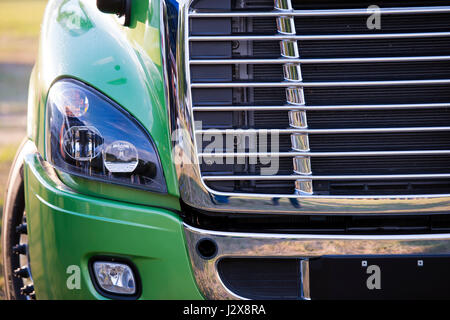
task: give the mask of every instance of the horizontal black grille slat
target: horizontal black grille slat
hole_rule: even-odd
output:
[[[291,181],[278,181],[268,180],[266,181],[244,181],[240,182],[226,181],[207,181],[206,185],[218,191],[223,192],[250,193],[269,194],[292,194],[296,191]]]
[[[320,106],[318,111],[306,111],[308,122],[308,128],[313,129],[334,129],[357,128],[394,128],[417,127],[445,127],[450,126],[450,108],[411,109],[389,110],[350,110],[331,111],[331,110],[320,111]],[[196,119],[202,122],[202,129],[231,129],[235,128],[248,129],[284,129],[289,127],[288,111],[276,111],[276,106],[274,106],[274,111],[220,111],[196,112]]]
[[[313,182],[315,192],[319,195],[346,196],[350,196],[354,195],[359,196],[366,196],[379,195],[381,191],[385,195],[432,194],[449,194],[450,180],[446,180],[419,180],[415,181],[411,180],[382,181],[378,180],[374,181],[318,181]]]
[[[218,89],[192,89],[192,93],[193,103],[196,105],[228,105],[232,103],[233,99],[233,89],[223,88]]]
[[[450,122],[450,108],[439,108],[437,109],[423,109],[385,110],[357,111],[359,110],[343,111],[307,111],[308,124],[311,129],[325,129],[364,128],[372,128],[425,127],[442,127],[449,126]]]
[[[253,112],[254,122],[254,128],[259,129],[266,128],[270,129],[283,128],[287,128],[289,125],[289,121],[287,112],[283,112],[277,111],[279,112],[268,111],[266,112],[257,111]]]
[[[387,87],[383,86],[369,87],[341,87],[305,88],[305,95],[310,106],[347,105],[351,105],[394,104],[447,103],[450,99],[450,86],[434,85],[432,86],[422,86],[419,88],[415,86],[393,86]],[[255,105],[281,105],[285,104],[286,96],[284,88],[273,88],[235,89],[221,88],[219,89],[193,89],[193,96],[195,105],[228,105],[232,104],[233,91],[236,93],[243,90],[252,91],[254,97],[253,101]]]
[[[254,41],[252,45],[253,53],[251,57],[256,58],[279,58],[280,56],[280,45],[278,42],[270,41],[265,42],[259,41]],[[244,55],[239,55],[235,53],[234,53],[232,58],[247,57]]]
[[[399,133],[337,134],[311,134],[309,137],[309,144],[312,152],[339,152],[344,149],[348,152],[382,151],[404,151],[427,150],[450,150],[450,132],[433,132],[413,133]],[[290,135],[280,135],[277,145],[272,148],[269,135],[267,150],[268,152],[272,151],[287,152],[291,151],[291,144]],[[253,150],[248,147],[238,149],[234,144],[227,148],[226,139],[223,137],[222,148],[214,152],[248,152]],[[202,150],[209,151],[207,147],[212,144],[205,134]],[[211,171],[211,169],[203,168],[206,172]],[[210,140],[216,143],[218,138]],[[283,157],[280,161],[286,161]],[[290,174],[289,169],[286,173]],[[290,162],[290,158],[286,160]],[[217,168],[212,169],[217,170]]]
[[[310,148],[312,152],[338,152],[345,150],[348,152],[381,151],[404,151],[427,150],[450,150],[450,132],[411,132],[409,133],[391,133],[341,134],[310,134],[309,139]],[[220,145],[224,147],[219,149],[214,149],[214,152],[248,152],[253,150],[247,146],[244,148],[239,148],[235,145],[227,146],[226,138],[211,138],[211,141],[205,134],[202,150],[212,152],[206,148],[212,145],[212,141],[217,146],[217,140],[222,141]],[[268,138],[267,152],[271,151],[288,152],[292,150],[291,145],[290,135],[282,134],[279,138],[278,142],[272,149],[270,134]],[[287,158],[289,162],[292,159]],[[279,159],[285,161],[287,159]]]
[[[319,158],[312,160],[312,170],[317,175],[365,175],[369,172],[374,175],[378,174],[382,175],[401,174],[431,174],[444,173],[448,172],[450,161],[450,156],[384,156],[382,157],[333,157]]]
[[[409,15],[401,14],[403,15],[386,15],[382,17],[382,24],[380,30],[371,30],[367,28],[367,19],[368,15],[355,16],[313,17],[296,17],[295,24],[298,34],[306,34],[310,35],[321,34],[363,34],[407,32],[444,32],[449,30],[449,26],[448,22],[449,14],[435,14],[419,15],[415,14]],[[255,33],[268,34],[273,34],[276,29],[276,18],[247,18],[252,20],[252,30]]]
[[[450,162],[450,156],[385,156],[381,157],[331,157],[314,159],[312,166],[313,171],[317,176],[324,175],[364,175],[368,172],[375,175],[416,174],[436,174],[448,172],[448,165]],[[215,168],[219,172],[224,175],[231,174],[260,174],[259,170],[254,169],[254,172],[249,172],[248,166],[243,167],[239,171],[239,164],[231,171],[219,171]],[[291,159],[279,159],[280,174],[285,174],[292,173],[293,168]],[[207,165],[202,163],[202,168],[208,173],[205,169]],[[224,169],[224,164],[219,166]],[[257,166],[259,169],[262,165]]]
[[[283,71],[283,66],[281,65],[254,65],[252,66],[253,70],[253,80],[258,81],[269,81],[267,80],[279,82],[284,80]]]
[[[304,64],[302,68],[303,81],[307,82],[332,81],[377,81],[400,80],[416,80],[443,79],[450,78],[450,61],[433,61],[431,62],[404,62],[374,63],[318,64]],[[284,81],[283,65],[253,65],[253,79],[260,81]],[[217,74],[221,74],[221,69],[225,66],[209,66],[210,70],[215,70]]]
[[[438,103],[445,103],[450,101],[450,86],[423,86],[419,87],[413,86],[391,86],[389,87],[381,86],[375,87],[348,87],[338,88],[334,87],[314,88],[305,88],[305,97],[309,106],[346,105],[353,105],[392,104]],[[272,103],[274,105],[284,103],[286,98],[285,92],[283,88],[254,88],[254,100],[256,104]]]
[[[445,79],[450,77],[450,61],[440,61],[438,62],[420,62],[398,63],[373,63],[351,64],[335,64],[313,65],[303,65],[302,69],[304,81],[370,81],[407,80]]]
[[[263,142],[255,136],[255,143],[250,145],[249,139],[242,136],[239,141],[236,136],[228,142],[225,136],[208,136],[208,134],[203,134],[203,142],[196,142],[200,145],[202,145],[202,151],[209,152],[250,152],[261,151],[262,145],[269,152],[287,152],[291,151],[291,140],[289,135],[282,135],[272,146],[271,135],[267,135],[266,140]],[[204,168],[206,172],[212,170]],[[287,157],[288,162],[292,160]],[[240,143],[236,143],[236,140]]]
[[[303,58],[318,58],[333,57],[337,58],[344,57],[372,57],[376,56],[380,57],[399,56],[397,57],[413,56],[427,56],[440,54],[441,55],[448,55],[450,52],[450,44],[447,38],[436,38],[432,39],[426,38],[418,39],[384,39],[362,40],[323,41],[322,42],[304,41],[300,43],[300,50]]]
[[[388,87],[380,86],[378,87],[332,88],[305,88],[305,95],[309,105],[326,105],[331,102],[336,105],[357,104],[396,104],[419,103],[444,103],[450,101],[450,86],[423,86],[419,87],[413,86],[392,86]],[[279,92],[279,97],[283,96],[283,92]]]
[[[274,129],[287,128],[289,125],[289,120],[287,111],[255,111],[251,112],[239,111],[215,111],[213,112],[196,112],[196,117],[197,121],[201,121],[203,129],[248,129],[252,128],[257,129]]]
[[[232,70],[231,66],[225,65],[217,65],[213,67],[207,66],[191,66],[191,82],[206,82],[208,81],[213,82],[228,82],[233,79],[232,74]]]
[[[337,152],[344,150],[349,152],[364,151],[378,151],[382,150],[389,151],[433,150],[450,150],[450,132],[428,133],[400,133],[378,134],[344,134],[310,135],[309,139],[311,151],[316,152]]]
[[[346,58],[353,57],[357,58],[370,57],[398,57],[419,56],[450,55],[450,42],[448,38],[441,38],[437,37],[435,38],[399,39],[343,40],[309,41],[298,41],[299,46],[300,56],[305,59],[314,58]],[[264,42],[258,41],[253,41],[253,58],[278,58],[280,55],[280,44],[276,41],[268,41]],[[232,57],[240,57],[235,52]]]
[[[202,161],[200,165],[201,169],[205,176],[213,176],[218,174],[223,175],[244,175],[248,174],[250,175],[254,174],[258,175],[262,174],[261,169],[264,168],[269,169],[272,164],[267,161],[267,159],[263,159],[264,163],[260,161],[256,161],[256,164],[250,164],[248,160],[242,161],[235,160],[233,165],[226,165],[226,160],[222,158],[217,158],[215,163],[207,164],[206,161]],[[278,167],[278,174],[285,175],[292,174],[293,168],[293,163],[291,158],[279,158],[278,160],[274,160],[273,165]]]

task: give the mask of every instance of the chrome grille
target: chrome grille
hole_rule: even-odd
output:
[[[380,1],[382,30],[364,29],[368,15],[368,1],[350,1],[338,3],[331,1],[262,0],[258,1],[243,0],[227,1],[198,0],[193,2],[189,11],[189,58],[193,117],[195,121],[202,121],[202,128],[195,129],[202,179],[209,188],[222,193],[321,195],[387,195],[448,194],[450,189],[450,9],[449,1]],[[208,152],[207,144],[199,138],[230,133],[235,140],[234,147]],[[257,159],[269,159],[279,157],[280,169],[276,175],[260,175],[265,163]],[[248,137],[268,132],[268,150],[254,150]],[[279,139],[279,151],[271,150],[270,140]]]

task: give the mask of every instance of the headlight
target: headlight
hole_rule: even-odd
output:
[[[125,111],[112,101],[91,88],[77,81],[71,80],[63,80],[53,85],[49,92],[47,104],[47,159],[56,168],[67,173],[98,180],[143,188],[157,192],[166,192],[166,186],[163,173],[155,147],[143,128]]]

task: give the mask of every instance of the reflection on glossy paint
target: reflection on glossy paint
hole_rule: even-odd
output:
[[[127,83],[127,79],[125,78],[120,78],[118,79],[112,80],[107,82],[108,84],[113,85],[123,85]]]
[[[102,59],[100,59],[96,61],[92,64],[94,66],[103,65],[111,63],[115,62],[114,61],[114,57],[110,56]]]
[[[87,15],[83,5],[79,0],[66,0],[62,2],[61,7],[59,7],[57,20],[59,24],[73,36],[79,36],[89,31],[94,26],[92,22]]]

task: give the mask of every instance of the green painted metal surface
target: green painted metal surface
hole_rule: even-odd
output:
[[[177,214],[167,210],[123,203],[118,201],[100,199],[73,192],[52,177],[42,165],[37,154],[30,154],[25,157],[25,177],[26,205],[32,274],[38,299],[103,299],[95,290],[91,281],[88,269],[89,258],[105,255],[130,259],[136,266],[142,279],[143,289],[141,299],[202,299],[195,282],[186,249],[182,222]],[[70,290],[66,284],[71,274],[67,274],[67,268],[72,265],[79,266],[81,270],[81,288]]]

